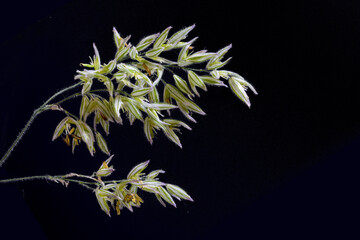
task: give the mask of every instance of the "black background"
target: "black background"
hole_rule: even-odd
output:
[[[169,1],[112,1],[78,0],[56,3],[45,1],[13,2],[2,9],[0,99],[1,152],[5,152],[34,109],[59,89],[72,84],[75,71],[93,54],[92,43],[96,43],[102,57],[106,62],[113,57],[112,26],[116,27],[123,36],[132,35],[131,42],[135,43],[144,36],[161,31],[168,26],[173,26],[173,31],[197,23],[190,37],[200,36],[194,47],[215,51],[232,42],[233,47],[229,54],[233,59],[225,68],[239,73],[255,86],[260,95],[249,94],[253,106],[249,109],[231,93],[229,89],[212,87],[196,101],[208,115],[195,117],[199,123],[191,125],[192,131],[184,130],[181,138],[183,149],[178,148],[159,133],[152,147],[147,143],[140,123],[111,126],[108,144],[115,157],[112,162],[117,171],[113,174],[121,179],[137,163],[151,158],[149,170],[161,168],[167,171],[162,181],[178,184],[190,193],[196,202],[178,202],[176,210],[170,206],[163,208],[151,194],[141,194],[146,203],[132,213],[124,209],[121,215],[109,218],[100,209],[93,193],[73,184],[66,188],[56,183],[32,182],[0,186],[1,232],[5,239],[18,239],[26,237],[41,239],[113,239],[221,239],[228,237],[247,239],[259,239],[265,237],[292,239],[335,237],[348,239],[357,235],[358,206],[359,154],[360,137],[358,83],[359,79],[360,7],[359,1]],[[61,140],[51,142],[53,130],[63,116],[60,112],[48,112],[39,116],[0,172],[2,178],[49,174],[55,175],[69,172],[92,173],[106,157],[99,152],[92,158],[83,145],[73,155]],[[78,101],[75,100],[68,108],[75,112]]]

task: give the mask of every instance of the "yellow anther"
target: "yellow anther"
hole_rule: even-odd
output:
[[[120,215],[120,201],[117,201],[116,206],[117,215]]]
[[[67,144],[65,145],[70,146],[70,139],[68,135],[65,136],[67,137],[63,138],[63,141]]]
[[[75,129],[74,127],[70,130],[69,135],[70,135],[74,133]]]
[[[103,163],[103,165],[105,168],[109,168],[105,160]]]
[[[146,71],[149,76],[151,76],[151,71],[148,66],[144,63],[142,65]]]

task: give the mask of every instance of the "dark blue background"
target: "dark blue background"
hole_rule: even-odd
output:
[[[324,238],[333,237],[349,239],[359,235],[355,225],[358,214],[359,151],[360,137],[358,83],[359,79],[360,5],[359,1],[223,1],[215,3],[207,1],[87,1],[77,0],[54,4],[45,1],[13,2],[1,9],[1,53],[0,102],[1,152],[5,151],[35,109],[56,91],[73,83],[73,77],[81,62],[87,62],[95,41],[103,59],[109,60],[113,57],[112,26],[116,27],[123,36],[132,34],[131,42],[135,43],[145,35],[161,31],[170,25],[177,29],[196,23],[196,27],[189,37],[200,36],[194,47],[214,51],[230,43],[234,46],[228,55],[234,58],[226,68],[238,72],[252,83],[259,92],[259,96],[250,95],[253,107],[249,110],[226,88],[209,88],[208,92],[203,92],[197,102],[206,112],[207,116],[195,116],[198,124],[191,124],[192,132],[184,130],[181,137],[183,149],[179,149],[159,133],[152,147],[146,141],[140,124],[110,127],[109,146],[115,155],[113,163],[118,177],[122,178],[137,163],[151,158],[149,170],[161,168],[167,171],[162,180],[180,185],[190,193],[196,202],[178,203],[178,208],[163,208],[148,194],[141,195],[145,201],[141,209],[108,218],[98,207],[94,194],[73,184],[67,188],[53,183],[33,182],[1,186],[1,231],[11,239],[34,237],[38,239],[93,239],[113,237],[119,238],[178,239],[221,239],[227,237],[258,239],[265,237],[285,239]],[[61,174],[69,172],[92,173],[106,157],[99,153],[92,159],[83,146],[73,154],[61,141],[51,142],[52,132],[63,114],[56,112],[49,112],[39,116],[0,173],[1,178],[48,174]],[[76,114],[77,106],[67,105]]]

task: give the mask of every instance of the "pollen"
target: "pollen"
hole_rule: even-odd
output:
[[[65,136],[67,137],[63,138],[63,141],[67,144],[65,145],[70,146],[70,139],[68,135]]]
[[[117,201],[116,203],[116,207],[117,215],[120,215],[120,201]]]
[[[149,76],[151,76],[151,71],[148,66],[144,63],[142,65],[146,71]]]

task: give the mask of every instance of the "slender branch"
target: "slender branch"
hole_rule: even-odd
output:
[[[62,109],[62,110],[66,115],[70,116],[75,119],[78,120],[79,120],[79,118],[73,114],[66,110]]]
[[[98,185],[99,181],[96,179],[92,177],[84,175],[74,173],[70,173],[70,174],[56,176],[46,175],[33,176],[14,178],[8,179],[4,179],[0,180],[0,183],[11,183],[27,181],[36,180],[47,180],[56,181],[68,181],[75,182],[80,184],[93,185]],[[91,180],[95,182],[90,182],[73,179],[70,178],[73,177],[86,178]]]
[[[54,105],[58,105],[62,104],[62,103],[72,99],[78,97],[82,96],[82,93],[80,92],[76,93],[75,93],[55,103],[54,104]],[[105,92],[108,92],[108,89],[93,89],[95,90],[91,90],[87,93]],[[114,90],[114,92],[117,92],[127,96],[131,96],[130,94],[122,90]]]
[[[78,182],[78,184],[82,186],[83,187],[84,187],[89,190],[94,191],[95,188],[92,188],[85,184]]]
[[[47,106],[47,104],[51,102],[54,99],[61,94],[74,88],[80,85],[82,83],[80,82],[73,85],[63,89],[59,91],[53,95],[45,102],[38,108],[34,111],[30,118],[24,127],[20,132],[17,137],[12,144],[8,149],[4,155],[2,157],[0,161],[0,167],[4,164],[9,157],[11,153],[18,144],[23,137],[24,135],[38,115],[43,112],[49,110]]]
[[[210,70],[199,68],[193,68],[187,67],[183,67],[176,65],[162,65],[164,68],[172,72],[169,68],[179,69],[185,71],[189,71],[189,70],[193,71],[202,72],[210,73],[212,71]]]
[[[62,103],[74,98],[81,96],[82,96],[81,92],[77,93],[75,93],[55,103],[54,104],[54,105],[58,105],[62,104]]]
[[[98,186],[99,184],[103,185],[106,183],[118,183],[126,181],[128,181],[128,179],[117,180],[103,181],[97,179],[91,176],[84,175],[75,173],[68,173],[70,174],[56,176],[46,175],[32,176],[15,178],[5,179],[0,180],[0,184],[12,183],[29,181],[36,180],[46,180],[53,181],[58,183],[62,183],[67,186],[68,181],[69,182],[73,182],[78,184],[90,190],[94,190],[96,188],[93,188],[87,185],[96,185]],[[93,181],[93,182],[84,181],[82,180],[72,179],[72,177],[83,178],[89,179]],[[135,181],[137,180],[132,180]]]
[[[53,178],[53,180],[58,180],[56,181],[61,180],[63,180],[67,182],[72,182],[77,183],[81,185],[98,185],[98,183],[94,182],[89,182],[80,180],[72,179],[61,179]]]
[[[212,70],[203,69],[193,68],[186,67],[182,67],[182,69],[189,71],[187,70],[202,72],[210,73]]]
[[[0,184],[3,183],[21,182],[25,181],[36,180],[53,180],[51,176],[47,175],[44,175],[40,176],[36,176],[24,177],[16,178],[6,179],[0,180]]]
[[[71,173],[67,174],[63,176],[57,176],[60,178],[66,179],[71,177],[86,178],[96,182],[100,182],[99,183],[101,182],[97,179],[93,177],[85,175],[74,173]]]
[[[65,177],[70,174],[67,174],[68,175],[61,176],[49,176],[51,175],[33,176],[25,177],[6,179],[0,180],[0,184],[13,183],[17,182],[21,182],[35,180],[48,180],[53,181],[58,183],[59,182],[63,183],[66,187],[68,182],[73,182],[78,184],[88,189],[88,190],[92,190],[96,189],[89,186],[87,185],[97,185],[100,183],[94,182],[90,182],[82,181],[74,179],[68,179]],[[82,177],[86,177],[90,178],[90,177],[82,175],[75,174],[74,176]],[[92,179],[91,177],[92,180],[96,181],[96,179]]]
[[[20,132],[15,140],[3,156],[0,161],[0,167],[3,165],[10,155],[11,153],[20,141],[26,132],[29,128],[32,123],[40,113],[44,112],[44,110],[41,111],[40,112],[39,109],[35,110],[30,118],[23,129]]]
[[[170,66],[163,66],[165,70],[169,71],[170,73],[174,75],[176,73],[170,69]]]
[[[82,82],[79,82],[75,84],[61,90],[56,93],[47,100],[42,106],[45,106],[46,105],[54,99],[61,94],[63,94],[63,93],[72,89],[82,84]]]

